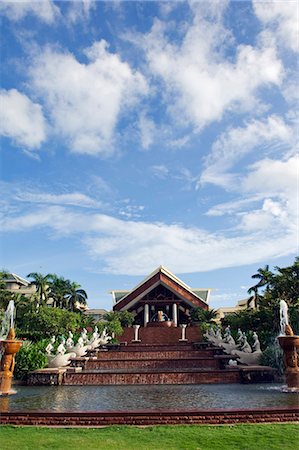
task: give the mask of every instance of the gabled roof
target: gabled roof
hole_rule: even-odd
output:
[[[5,273],[3,279],[6,282],[12,282],[20,284],[27,286],[31,285],[30,284],[30,282],[17,275],[13,273]]]
[[[132,291],[128,291],[124,296],[123,294],[113,308],[115,310],[125,310],[130,308],[149,292],[154,288],[160,284],[162,284],[192,307],[199,306],[205,309],[209,309],[207,303],[209,295],[211,289],[199,289],[193,290],[186,284],[163,266],[159,266],[159,267],[138,284]],[[116,299],[116,293],[125,293],[125,291],[112,291],[112,293],[115,301]]]

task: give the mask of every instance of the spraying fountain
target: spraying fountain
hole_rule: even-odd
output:
[[[292,328],[289,324],[288,315],[288,308],[287,304],[284,300],[280,300],[280,335],[278,338],[279,343],[284,353],[285,375],[288,388],[293,389],[299,390],[299,367],[298,362],[299,340],[299,336],[294,335]]]
[[[0,395],[6,395],[13,394],[16,392],[11,389],[11,385],[13,376],[15,361],[15,355],[19,350],[23,342],[15,339],[14,322],[14,302],[11,300],[9,303],[2,322],[2,326],[0,338],[0,354],[2,355],[0,363]]]

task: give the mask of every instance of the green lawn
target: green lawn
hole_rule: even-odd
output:
[[[0,450],[38,450],[49,449],[78,450],[82,449],[87,450],[97,449],[110,450],[169,450],[182,449],[215,450],[269,450],[273,449],[280,450],[299,450],[299,426],[295,424],[261,424],[257,425],[209,426],[154,426],[142,428],[126,426],[113,426],[95,429],[77,428],[45,428],[4,426],[0,427]]]

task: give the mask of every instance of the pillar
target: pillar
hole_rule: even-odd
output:
[[[144,327],[146,327],[146,326],[149,321],[149,306],[150,305],[146,304],[144,306]]]
[[[186,336],[186,329],[187,325],[186,324],[182,324],[181,326],[182,332],[181,339],[178,340],[180,341],[187,341]]]
[[[173,303],[172,308],[172,319],[175,326],[177,326],[178,320],[178,308],[176,303]]]
[[[133,325],[134,331],[134,340],[133,338],[132,342],[140,342],[139,335],[138,336],[140,325]]]

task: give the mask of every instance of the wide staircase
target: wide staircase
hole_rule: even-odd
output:
[[[66,370],[61,380],[61,384],[68,385],[118,385],[141,384],[188,384],[211,383],[232,383],[264,381],[271,381],[273,374],[269,368],[259,367],[250,368],[242,366],[228,366],[228,361],[231,357],[223,353],[222,349],[203,342],[198,327],[186,327],[186,339],[182,340],[182,332],[180,328],[148,328],[140,328],[137,341],[133,341],[135,337],[133,328],[128,328],[121,337],[119,345],[109,345],[104,348],[91,352],[85,357],[71,359],[71,367]]]

